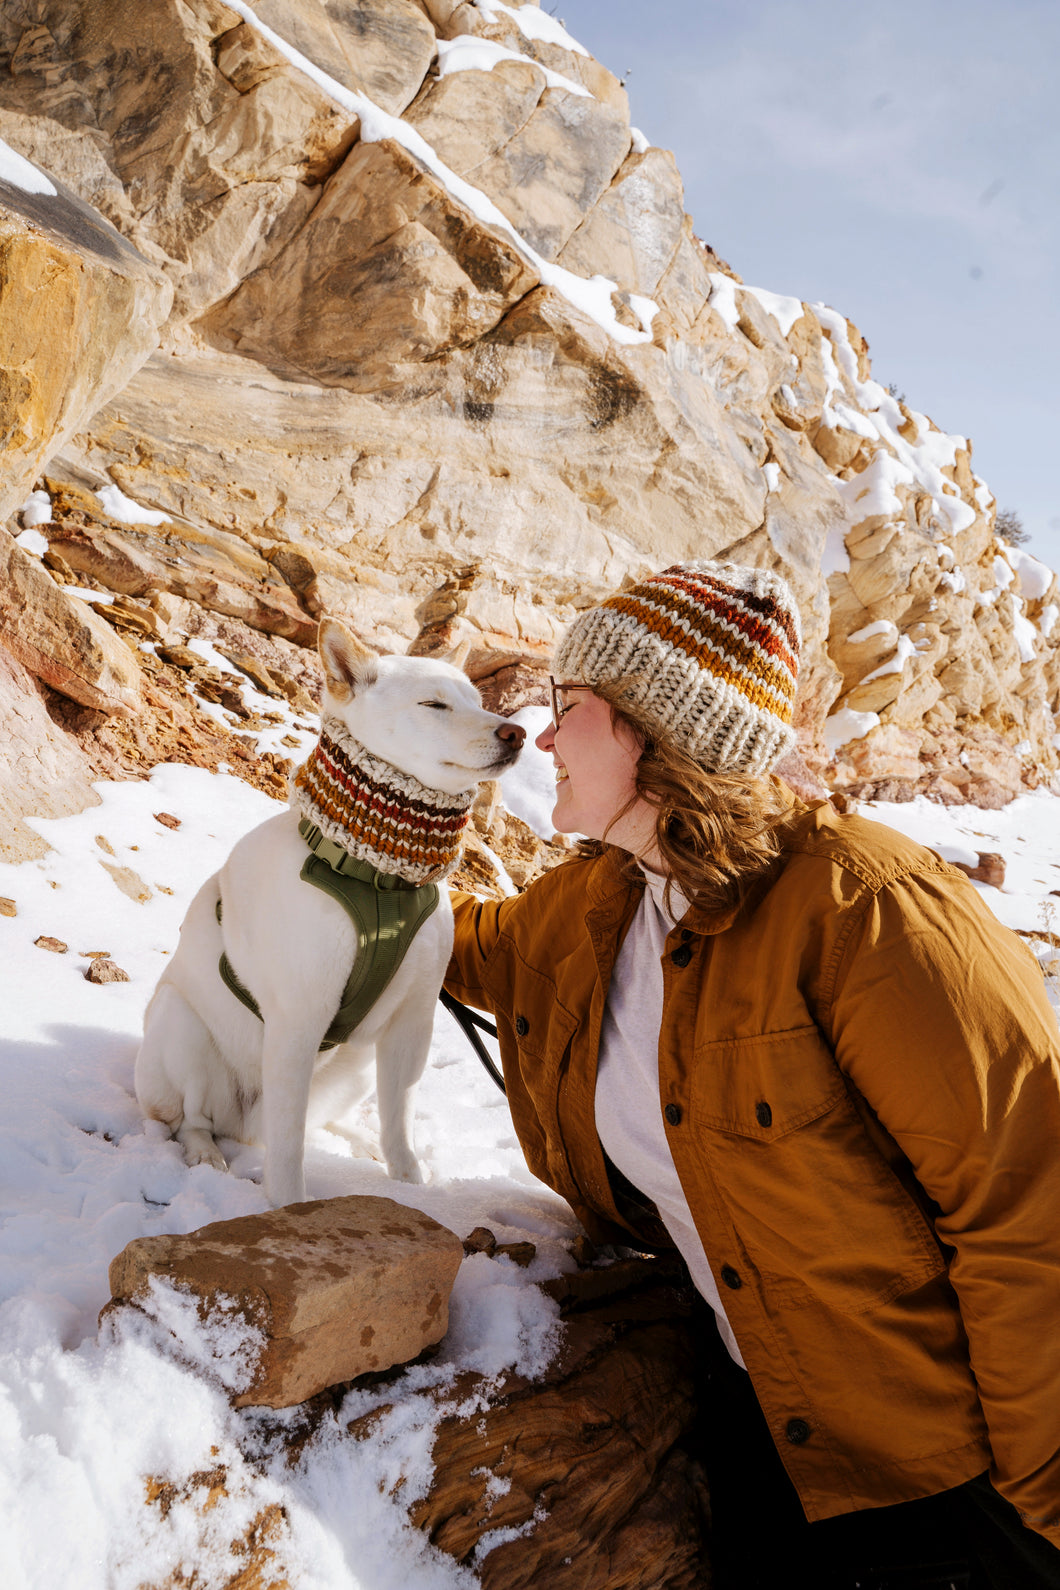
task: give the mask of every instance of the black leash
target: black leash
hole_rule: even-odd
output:
[[[501,1092],[506,1094],[505,1083],[475,1028],[482,1029],[493,1038],[497,1038],[497,1028],[492,1022],[478,1012],[462,1004],[443,989],[439,995],[440,1002],[459,1024],[482,1065]]]

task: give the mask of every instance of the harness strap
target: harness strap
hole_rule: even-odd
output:
[[[436,908],[440,897],[437,884],[415,885],[356,859],[326,837],[306,818],[299,823],[299,831],[312,850],[299,873],[302,880],[326,892],[343,907],[355,928],[356,944],[354,963],[338,1009],[320,1045],[321,1052],[342,1045],[382,996],[401,964],[414,937]],[[239,979],[224,952],[219,960],[219,975],[235,996],[261,1020],[261,1011],[254,996]],[[221,900],[216,907],[217,920],[221,922]]]

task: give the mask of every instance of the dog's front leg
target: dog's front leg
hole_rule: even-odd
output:
[[[390,1178],[416,1184],[422,1183],[425,1178],[414,1149],[413,1126],[415,1090],[426,1066],[433,1029],[433,1006],[413,1019],[407,1005],[389,1024],[376,1043],[377,1095],[381,1145]]]
[[[264,1184],[266,1195],[274,1208],[305,1200],[304,1149],[308,1100],[317,1053],[317,1043],[307,1039],[304,1027],[287,1024],[274,1017],[266,1020],[262,1056],[262,1100],[264,1149]]]

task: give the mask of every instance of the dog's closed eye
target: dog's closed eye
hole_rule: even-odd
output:
[[[418,703],[421,706],[440,711],[451,711],[452,709],[450,705],[444,702],[431,700]]]

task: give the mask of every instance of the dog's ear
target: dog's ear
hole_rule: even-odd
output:
[[[451,651],[442,655],[440,660],[460,670],[464,670],[466,664],[472,648],[470,640],[466,639],[457,644]]]
[[[318,636],[318,650],[324,669],[327,687],[339,701],[347,700],[359,690],[374,684],[378,678],[377,655],[351,634],[338,620],[326,618],[321,621]]]

